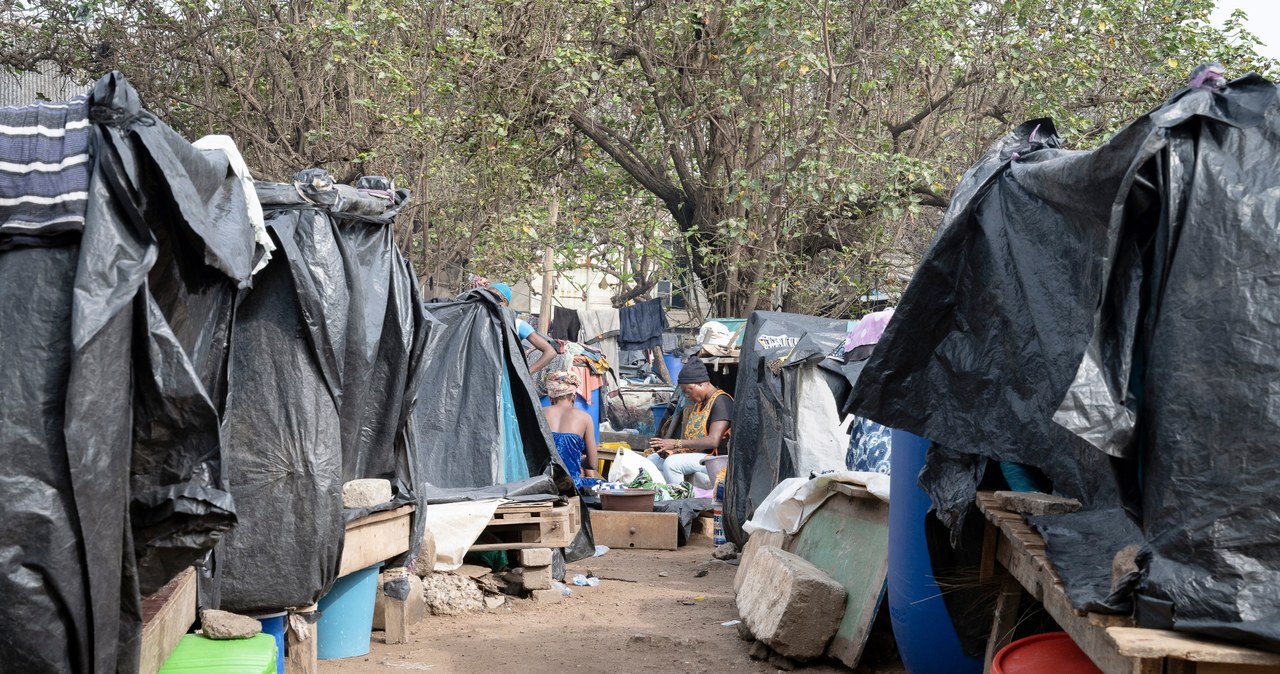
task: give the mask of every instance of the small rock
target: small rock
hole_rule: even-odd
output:
[[[727,542],[717,547],[713,553],[713,557],[718,560],[728,560],[737,557],[738,552],[735,544],[731,542]]]
[[[658,573],[658,577],[663,577],[661,578],[669,577],[669,573],[664,571]]]
[[[261,624],[258,620],[245,616],[224,611],[210,609],[201,612],[202,630],[206,637],[215,640],[226,640],[247,639],[261,632]]]
[[[694,575],[695,578],[700,578],[705,577],[710,574],[708,568],[701,568],[696,571]]]
[[[771,651],[767,645],[762,642],[757,641],[753,643],[748,652],[750,659],[759,661],[767,659],[771,653]]]
[[[343,507],[355,509],[373,507],[386,503],[392,499],[392,490],[390,481],[383,479],[360,479],[345,483],[343,487]]]
[[[1003,508],[1010,511],[1031,515],[1042,515],[1071,513],[1080,510],[1081,504],[1078,500],[1036,492],[997,491],[994,495],[997,503]]]
[[[736,628],[739,639],[750,642],[756,639],[744,622],[739,622]]]
[[[696,602],[692,600],[679,600],[679,603],[683,605],[691,606],[696,605]]]
[[[506,604],[506,598],[501,595],[495,595],[493,596],[485,596],[484,601],[485,604],[488,609],[496,609]]]

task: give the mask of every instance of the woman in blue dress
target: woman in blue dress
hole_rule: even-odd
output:
[[[550,428],[556,448],[570,473],[577,483],[581,477],[597,477],[596,467],[598,463],[596,443],[592,417],[587,413],[576,408],[574,404],[580,382],[576,373],[558,371],[547,374],[546,385],[551,404],[544,408],[544,414]],[[584,451],[586,455],[586,467],[584,471],[583,457]]]

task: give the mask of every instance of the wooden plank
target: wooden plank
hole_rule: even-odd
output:
[[[543,513],[566,509],[567,505],[562,504],[557,506],[555,501],[545,501],[547,502],[529,503],[509,503],[500,505],[497,509],[495,514],[518,513]]]
[[[314,605],[290,612],[286,627],[286,651],[285,670],[286,674],[316,674],[318,670],[318,658],[316,632],[314,621],[317,606]]]
[[[844,613],[836,633],[828,647],[827,654],[853,669],[857,668],[878,609],[885,594],[888,556],[888,504],[857,488],[847,491],[840,489],[814,512],[799,531],[784,544],[784,548],[806,560],[826,573],[845,588],[847,595]]]
[[[403,644],[408,642],[408,601],[404,599],[397,599],[384,594],[382,603],[384,623],[384,638],[386,644]]]
[[[1272,667],[1272,671],[1280,672],[1280,654],[1224,643],[1211,641],[1172,631],[1118,626],[1107,628],[1106,633],[1121,654],[1137,657],[1166,657],[1193,662],[1244,665],[1254,665]]]
[[[386,560],[408,551],[410,535],[410,516],[413,511],[413,506],[406,506],[387,513],[376,513],[372,516],[347,523],[339,572],[340,577],[368,567],[378,562]]]
[[[1280,668],[1267,665],[1249,665],[1200,662],[1198,663],[1188,663],[1189,667],[1188,672],[1195,674],[1275,674]],[[1169,662],[1178,662],[1172,660]]]
[[[143,600],[143,611],[144,619],[139,670],[140,674],[156,674],[196,620],[197,600],[197,581],[195,569],[188,567],[154,594]]]
[[[674,513],[641,513],[603,510],[593,512],[591,516],[593,531],[596,543],[615,548],[670,550],[677,550],[678,530],[678,515]]]

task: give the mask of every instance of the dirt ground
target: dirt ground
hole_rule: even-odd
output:
[[[602,579],[599,587],[572,587],[573,595],[553,605],[511,598],[505,607],[460,617],[430,616],[410,629],[410,643],[386,646],[381,632],[374,632],[371,652],[365,657],[320,662],[320,672],[327,674],[354,674],[427,671],[439,674],[518,672],[525,674],[559,674],[569,671],[596,672],[776,672],[777,667],[748,658],[749,643],[739,638],[736,627],[721,624],[738,618],[733,599],[734,565],[712,559],[709,545],[689,545],[677,551],[612,550],[604,556],[569,564],[567,576],[590,571]],[[808,674],[851,671],[832,660],[797,669]],[[877,668],[859,668],[863,674],[895,674],[903,671],[899,663]]]

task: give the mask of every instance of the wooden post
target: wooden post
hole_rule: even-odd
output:
[[[675,384],[666,366],[663,356],[663,351],[661,347],[652,347],[652,352],[654,360],[654,371],[658,374],[662,381],[668,384]]]
[[[318,670],[318,659],[315,617],[316,605],[289,612],[286,624],[286,649],[285,670],[286,674],[316,674]]]
[[[539,318],[539,331],[545,334],[549,332],[552,310],[552,298],[554,291],[554,259],[555,251],[553,246],[547,245],[544,250],[542,285],[542,295]],[[553,187],[547,222],[547,232],[554,232],[557,223],[560,203],[558,189]]]

